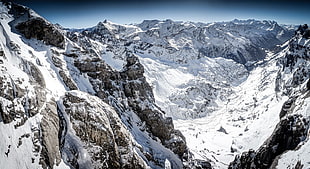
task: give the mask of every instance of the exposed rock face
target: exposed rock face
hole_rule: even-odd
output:
[[[41,88],[45,88],[46,86],[44,78],[42,74],[38,68],[33,63],[26,61],[23,60],[23,70],[29,75],[31,82],[36,84],[37,86]]]
[[[212,167],[210,163],[210,162],[204,160],[200,160],[196,159],[198,160],[191,161],[188,163],[189,164],[185,166],[184,169],[212,169]]]
[[[174,130],[172,120],[171,118],[163,118],[163,113],[158,110],[154,109],[153,105],[155,101],[153,97],[152,90],[148,83],[146,81],[144,75],[143,77],[144,70],[143,66],[139,63],[138,58],[132,56],[127,58],[127,63],[123,72],[121,72],[121,77],[125,80],[124,87],[124,92],[126,97],[130,98],[129,102],[128,102],[131,107],[136,111],[138,115],[142,120],[146,122],[146,124],[150,129],[154,135],[158,137],[163,141],[169,139],[172,132]],[[146,103],[146,105],[140,105],[139,100]],[[139,81],[140,83],[135,82]]]
[[[34,38],[39,40],[43,40],[46,44],[55,46],[60,48],[64,48],[65,42],[64,37],[62,34],[55,26],[41,18],[30,18],[30,19],[24,22],[18,24],[16,27],[22,34],[24,34],[27,39]]]
[[[5,2],[6,5],[9,9],[8,13],[13,15],[15,19],[16,18],[19,18],[23,16],[27,17],[26,18],[30,17],[30,13],[29,10],[31,10],[27,7],[14,3],[9,2]]]
[[[71,90],[77,90],[78,88],[74,81],[69,77],[68,76],[64,71],[60,70],[59,73],[59,74],[63,80],[63,81],[67,87]]]
[[[47,104],[43,114],[42,123],[41,121],[40,126],[42,137],[42,144],[41,157],[40,164],[41,164],[43,168],[47,169],[48,168],[53,168],[53,166],[58,165],[59,165],[61,159],[59,141],[58,137],[59,135],[60,130],[59,123],[59,119],[55,102],[51,102]]]
[[[298,161],[295,166],[294,169],[301,169],[305,166],[302,164],[301,165],[301,161]]]
[[[288,96],[289,98],[283,105],[279,116],[281,120],[280,120],[272,134],[257,151],[251,150],[248,151],[236,156],[234,161],[230,163],[229,168],[233,169],[240,168],[252,169],[271,168],[275,168],[281,155],[289,150],[293,150],[297,149],[298,144],[304,141],[308,136],[309,124],[309,118],[308,114],[299,114],[300,112],[296,107],[305,104],[300,102],[300,99],[304,99],[309,97],[308,84],[307,80],[310,78],[309,59],[309,44],[303,35],[308,28],[306,24],[298,28],[294,37],[289,42],[288,47],[288,51],[283,58],[279,59],[278,64],[282,66],[282,71],[278,70],[278,75],[276,81],[277,84],[276,91]],[[296,163],[296,168],[300,168],[301,164]],[[296,100],[299,100],[297,103]]]
[[[256,151],[252,150],[245,152],[240,156],[236,156],[234,161],[230,163],[229,168],[232,169],[258,169],[269,168],[277,156],[281,154],[287,150],[291,150],[295,149],[302,140],[306,138],[309,125],[308,121],[300,115],[291,115],[293,116],[288,116],[280,121],[275,130],[268,140]]]
[[[5,73],[0,78],[0,85],[1,89],[0,96],[3,98],[0,100],[1,110],[0,108],[1,117],[4,123],[9,123],[13,121],[18,121],[15,126],[16,127],[23,125],[27,119],[37,114],[39,109],[42,107],[45,101],[45,95],[43,90],[42,90],[45,85],[45,82],[40,71],[33,64],[29,62],[24,62],[25,66],[24,71],[29,74],[30,83],[34,84],[34,90],[29,90],[26,88],[21,86],[24,82],[23,78],[18,80],[19,81],[14,81],[10,76]],[[28,95],[32,95],[31,97]]]
[[[21,150],[28,153],[31,160],[19,162],[25,164],[25,168],[53,168],[58,165],[74,168],[155,168],[211,168],[211,161],[194,160],[186,145],[186,141],[182,133],[174,128],[172,118],[166,116],[164,111],[156,105],[151,85],[146,81],[145,74],[148,67],[144,65],[146,61],[161,59],[173,66],[180,66],[205,59],[213,62],[207,62],[214,66],[212,78],[225,71],[243,69],[248,62],[255,62],[265,58],[265,49],[271,49],[282,42],[288,31],[273,22],[247,21],[236,21],[212,24],[174,22],[170,20],[162,21],[147,21],[139,25],[119,25],[101,21],[96,27],[78,31],[64,30],[40,17],[25,7],[10,3],[7,7],[0,8],[1,22],[0,31],[1,37],[0,48],[0,118],[0,128],[2,132],[15,127],[1,139],[0,150],[5,150],[4,157],[9,158]],[[305,137],[308,126],[305,116],[291,115],[295,103],[292,99],[284,104],[280,116],[282,120],[269,140],[258,150],[245,153],[233,163],[231,167],[239,168],[256,166],[262,168],[272,165],[276,156],[289,149],[293,149]],[[170,97],[173,103],[181,101],[192,103],[197,100],[203,100],[190,110],[197,113],[206,111],[208,105],[216,105],[211,102],[222,95],[220,82],[215,87],[211,78],[187,84],[183,93],[176,93]],[[305,83],[309,76],[309,70],[306,62],[297,70],[299,59],[309,59],[309,49],[294,39],[290,45],[303,50],[299,55],[292,50],[282,62],[285,68],[293,74],[292,80],[285,82],[286,86],[281,82],[283,73],[279,72],[279,92],[285,88],[288,94],[294,93],[290,89]],[[299,37],[308,38],[308,28],[301,27]],[[16,38],[15,28],[26,38]],[[219,131],[228,135],[230,131],[221,127]],[[30,43],[42,41],[46,44],[56,46],[51,48],[41,43]],[[243,73],[226,78],[241,78]],[[179,108],[188,109],[187,105],[178,104]],[[214,57],[223,57],[235,60],[214,59]],[[44,47],[47,51],[37,51],[37,47]],[[260,102],[253,98],[255,107]],[[227,90],[233,80],[227,82]],[[7,160],[1,157],[0,164]],[[244,64],[236,66],[234,61]],[[190,75],[201,74],[202,70]],[[303,166],[297,163],[296,168]],[[194,99],[196,93],[200,96]],[[68,37],[61,32],[66,32]],[[219,81],[227,81],[223,78]]]
[[[291,98],[285,102],[284,103],[282,107],[281,111],[279,115],[280,119],[290,112],[292,111],[293,105],[296,99],[297,98]]]
[[[300,25],[298,29],[295,31],[295,35],[298,34],[299,34],[304,38],[309,39],[310,37],[310,30],[307,24],[303,24],[305,25]]]
[[[21,103],[23,99],[21,98],[24,94],[24,90],[23,90],[18,87],[20,86],[13,83],[8,75],[2,75],[4,76],[0,77],[0,86],[2,90],[0,91],[0,95],[2,98],[0,104],[1,107],[0,110],[2,121],[5,123],[9,123],[11,122],[18,116],[22,118],[26,118],[24,113],[22,110],[18,111],[16,111],[13,102],[14,101],[21,104]],[[25,120],[20,120],[23,121]],[[15,89],[14,87],[15,85]]]
[[[307,62],[310,58],[310,49],[307,43],[303,37],[304,31],[309,29],[299,28],[296,35],[290,40],[289,45],[289,51],[286,55],[284,59],[279,62],[283,65],[283,70],[287,69],[293,73],[293,81],[284,85],[295,87],[303,83],[310,78],[310,69]]]
[[[146,82],[143,76],[143,67],[138,61],[136,57],[129,57],[127,60],[127,64],[125,69],[122,73],[116,72],[109,68],[105,63],[99,62],[79,62],[75,64],[82,72],[87,72],[88,75],[94,78],[101,79],[99,83],[94,79],[92,83],[95,89],[98,93],[98,96],[107,101],[110,96],[116,97],[115,95],[117,90],[121,90],[121,97],[128,98],[128,104],[132,110],[134,110],[140,118],[144,121],[151,132],[154,136],[158,137],[163,141],[167,141],[172,138],[174,130],[173,127],[172,120],[163,118],[162,113],[158,110],[154,110],[152,103],[154,103],[152,92],[150,86]],[[180,133],[176,133],[175,136],[180,136],[184,141],[180,142],[170,143],[166,145],[170,148],[174,149],[181,158],[186,150],[185,138]],[[96,88],[96,86],[102,86],[102,88]],[[124,105],[118,105],[121,107],[127,107]],[[141,105],[144,101],[146,105]],[[175,149],[177,146],[180,149]]]
[[[99,100],[99,99],[84,93],[74,92],[68,92],[63,100],[63,104],[65,107],[65,111],[68,117],[66,124],[72,123],[72,128],[81,141],[83,147],[91,157],[91,166],[95,168],[145,168],[143,161],[134,151],[133,143],[128,132],[122,124],[115,111],[113,111],[111,107]],[[81,154],[77,151],[75,155],[67,162],[75,168],[87,167],[77,161],[84,154]],[[62,136],[66,142],[63,149],[66,156],[70,156],[65,150],[74,151],[73,147],[66,147],[66,144],[71,144],[68,134],[70,133],[70,129],[68,129],[67,135]]]
[[[112,96],[116,99],[117,97],[126,98],[127,102],[121,103],[125,105],[116,105],[116,107],[124,107],[129,106],[128,109],[130,109],[137,113],[141,120],[145,122],[148,129],[152,134],[160,139],[164,144],[164,145],[180,156],[181,158],[187,150],[185,139],[182,134],[174,129],[172,119],[163,117],[164,112],[163,112],[154,105],[155,101],[152,93],[152,89],[146,81],[143,75],[144,71],[143,66],[139,62],[138,58],[132,55],[128,54],[127,63],[124,68],[124,71],[120,72],[114,71],[107,65],[104,62],[95,60],[87,60],[75,62],[75,66],[77,66],[81,72],[85,72],[89,76],[93,78],[91,82],[99,97],[106,101],[110,101],[108,98]]]
[[[95,114],[91,114],[90,105],[84,100],[69,94],[68,92],[65,99],[63,104],[64,104],[66,108],[66,112],[72,120],[72,127],[78,136],[82,141],[92,143],[96,145],[101,147],[96,154],[93,155],[93,161],[100,163],[108,168],[120,168],[119,160],[120,161],[117,147],[112,130],[109,123],[108,117],[103,114],[99,114],[104,117],[97,116],[96,118]]]
[[[41,40],[48,45],[52,45],[60,48],[64,48],[65,43],[65,39],[63,35],[59,29],[54,25],[50,23],[46,20],[42,18],[37,16],[34,11],[24,6],[13,3],[7,3],[8,8],[9,6],[9,11],[8,13],[13,15],[15,19],[9,23],[14,27],[28,39],[33,38],[40,40]]]

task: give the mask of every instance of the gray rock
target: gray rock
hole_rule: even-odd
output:
[[[269,138],[257,151],[251,150],[247,152],[242,153],[242,155],[237,155],[234,160],[234,161],[229,164],[229,169],[261,169],[268,168],[274,163],[277,156],[288,150],[294,150],[301,141],[306,138],[307,134],[307,130],[309,126],[309,121],[308,121],[300,115],[291,115],[284,118],[279,122],[275,129],[273,133]]]
[[[196,159],[196,160],[191,161],[189,164],[184,167],[184,169],[212,169],[211,163],[208,161]]]
[[[2,120],[5,124],[10,123],[14,120],[19,120],[19,123],[14,127],[18,127],[20,125],[24,124],[28,117],[24,110],[18,109],[18,106],[23,105],[24,107],[25,103],[25,97],[24,97],[26,93],[22,88],[20,88],[19,84],[15,83],[16,82],[12,80],[10,76],[6,75],[2,75],[2,77],[0,77],[0,88],[1,88],[0,92],[0,96],[8,102],[5,104],[1,102],[0,103],[0,115]]]
[[[23,64],[22,67],[23,65],[23,71],[27,73],[28,74],[30,78],[32,83],[37,83],[41,88],[45,88],[46,86],[44,78],[41,72],[37,67],[37,66],[30,62],[25,60],[22,60]]]
[[[58,137],[60,128],[59,125],[59,120],[57,112],[56,103],[54,102],[50,102],[46,104],[46,107],[42,114],[43,116],[42,120],[40,124],[41,134],[41,140],[42,147],[41,154],[40,163],[44,169],[51,168],[53,168],[54,165],[58,165],[60,163],[61,159],[59,141]]]
[[[4,73],[0,78],[0,86],[1,88],[0,93],[0,97],[6,100],[5,104],[0,102],[0,115],[4,124],[13,122],[11,121],[16,121],[15,127],[22,126],[27,120],[27,119],[36,115],[44,104],[46,99],[44,90],[45,84],[44,78],[38,68],[33,64],[24,60],[22,66],[23,70],[29,75],[30,83],[33,84],[34,91],[31,91],[35,94],[31,97],[28,95],[30,91],[27,90],[27,88],[22,88],[21,85],[24,82],[20,79],[12,79],[11,76]],[[21,106],[24,109],[20,109]]]
[[[186,141],[183,135],[178,131],[174,129],[173,123],[171,118],[164,118],[163,116],[164,112],[157,108],[155,104],[155,100],[153,95],[151,86],[147,83],[143,74],[144,72],[144,67],[139,62],[138,58],[130,53],[128,53],[127,63],[121,72],[113,71],[109,66],[99,59],[77,61],[73,64],[81,71],[91,77],[90,81],[92,84],[94,89],[99,97],[103,100],[111,104],[117,110],[119,110],[119,114],[123,113],[125,107],[129,111],[134,111],[141,120],[145,122],[147,130],[154,136],[159,138],[165,147],[170,149],[181,158],[187,151]],[[110,102],[111,97],[116,98],[123,98],[124,102],[120,103]]]
[[[65,43],[65,39],[62,33],[52,24],[48,22],[42,18],[37,17],[33,17],[28,20],[24,22],[19,23],[16,27],[17,30],[24,35],[27,39],[34,38],[42,41],[49,45],[52,45],[60,48],[64,48]]]
[[[63,64],[62,63],[62,62],[58,57],[53,55],[52,58],[52,60],[53,62],[56,67],[61,68]]]
[[[64,71],[60,70],[59,73],[60,77],[64,80],[63,81],[67,87],[71,90],[77,90],[78,88],[74,81],[73,82],[72,78],[68,77],[68,76]]]
[[[294,107],[293,105],[296,99],[297,98],[293,97],[289,99],[290,100],[285,101],[282,107],[279,115],[280,119],[283,117],[287,114],[291,112],[292,111],[292,107]]]
[[[145,168],[143,161],[134,151],[133,145],[128,132],[123,125],[116,112],[112,110],[112,108],[98,99],[92,96],[86,95],[87,97],[80,98],[73,93],[67,92],[63,102],[66,112],[70,118],[70,121],[76,134],[84,144],[84,148],[87,150],[91,157],[93,168]],[[75,165],[78,165],[78,158],[76,159]],[[77,157],[79,156],[79,152],[75,152]]]

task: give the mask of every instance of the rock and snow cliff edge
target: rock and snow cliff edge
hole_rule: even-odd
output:
[[[50,23],[29,8],[10,3],[1,3],[0,76],[0,164],[6,168],[100,168],[211,168],[257,168],[276,167],[280,168],[300,166],[309,167],[308,151],[309,117],[309,29],[304,25],[297,30],[294,37],[290,39],[294,32],[272,21],[240,20],[207,24],[199,23],[150,20],[137,25],[122,25],[104,21],[92,28],[80,30],[68,30]]]
[[[65,31],[47,21],[28,8],[11,3],[1,3],[1,75],[0,79],[1,89],[0,111],[1,117],[1,154],[0,163],[5,168],[17,168],[21,167],[32,168],[135,168],[162,168],[169,165],[174,168],[179,168],[183,166],[183,160],[189,162],[188,166],[192,163],[189,155],[184,136],[177,130],[175,130],[171,118],[164,117],[164,113],[155,104],[151,88],[143,76],[144,70],[138,59],[133,55],[127,58],[121,70],[115,70],[105,63],[102,57],[89,49],[85,49],[78,43],[67,38]]]

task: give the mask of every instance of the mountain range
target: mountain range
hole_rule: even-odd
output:
[[[123,25],[104,20],[93,27],[85,29],[69,29],[51,23],[27,7],[7,2],[0,2],[0,129],[0,163],[3,168],[168,168],[229,168],[234,169],[293,168],[298,169],[310,167],[309,117],[310,63],[310,30],[306,24],[300,26],[280,25],[274,21],[244,20],[235,20],[227,22],[203,23],[186,22],[167,20],[146,20],[139,24]]]

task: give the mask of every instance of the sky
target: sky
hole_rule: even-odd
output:
[[[214,22],[229,21],[235,19],[246,19],[269,20],[274,20],[281,24],[310,24],[310,2],[307,3],[306,0],[251,0],[13,0],[15,2],[29,7],[48,20],[53,23],[57,23],[67,28],[86,28],[94,26],[101,21],[108,20],[115,23],[124,24],[133,24],[140,23],[144,20],[149,20],[156,19],[160,20],[171,19],[177,21],[206,22],[204,23]]]

